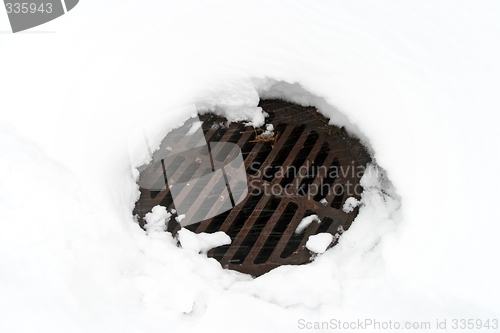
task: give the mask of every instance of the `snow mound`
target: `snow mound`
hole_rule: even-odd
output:
[[[178,239],[182,247],[182,248],[200,253],[206,254],[211,249],[219,246],[231,244],[231,239],[225,232],[221,231],[216,232],[211,234],[207,233],[202,233],[196,234],[185,228],[181,228],[177,234]]]
[[[360,203],[357,199],[353,197],[348,197],[350,198],[347,198],[343,206],[343,210],[345,213],[349,213],[353,211]]]
[[[228,81],[219,83],[218,85],[208,90],[197,100],[196,105],[200,113],[211,112],[221,115],[227,118],[229,122],[233,122],[244,121],[255,127],[261,127],[265,122],[265,118],[267,115],[261,108],[257,106],[260,97],[251,80],[230,80]]]
[[[333,240],[333,235],[329,233],[320,233],[315,235],[311,235],[306,243],[306,247],[311,251],[317,253],[324,253]]]
[[[315,221],[320,222],[320,220],[318,216],[314,214],[303,218],[299,223],[295,231],[296,234],[299,234],[303,232],[311,223]]]
[[[266,126],[266,130],[260,134],[260,138],[264,140],[271,140],[274,136],[274,126],[271,124],[267,124]]]
[[[145,226],[147,233],[154,232],[160,232],[166,230],[166,225],[170,219],[171,215],[165,207],[158,205],[153,207],[151,212],[146,214],[145,217],[146,222]]]

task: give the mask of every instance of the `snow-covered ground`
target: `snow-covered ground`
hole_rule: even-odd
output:
[[[415,323],[430,322],[435,331],[437,321],[446,321],[451,332],[454,319],[500,320],[499,254],[500,210],[497,201],[499,187],[500,65],[500,3],[496,1],[368,1],[315,2],[311,1],[84,1],[63,17],[27,31],[11,35],[5,11],[0,10],[0,332],[300,332],[316,322],[371,320]],[[194,104],[201,110],[214,110],[234,120],[264,121],[257,104],[259,97],[279,97],[305,105],[312,104],[338,124],[361,137],[373,152],[376,161],[387,173],[388,183],[375,171],[363,179],[365,189],[358,218],[336,246],[322,254],[310,265],[293,267],[284,266],[256,279],[224,269],[203,254],[206,244],[185,233],[190,249],[180,249],[170,235],[152,227],[147,233],[138,227],[131,214],[138,192],[132,167],[139,157],[129,155],[129,137],[140,123],[152,119],[165,119],[163,130],[176,127],[189,117],[186,106]]]

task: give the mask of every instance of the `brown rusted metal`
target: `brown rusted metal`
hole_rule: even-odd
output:
[[[211,114],[201,115],[206,142],[234,142],[242,149],[249,188],[247,197],[231,210],[187,227],[196,233],[205,232],[225,231],[232,239],[232,244],[211,250],[208,255],[218,260],[223,267],[258,276],[263,274],[280,265],[309,263],[312,255],[305,245],[309,236],[321,232],[328,232],[334,235],[347,230],[358,213],[358,208],[347,214],[341,209],[348,195],[360,199],[359,182],[363,169],[371,160],[369,155],[358,139],[349,136],[344,129],[329,125],[327,120],[312,107],[304,107],[279,100],[261,100],[260,105],[269,115],[265,123],[274,125],[276,140],[261,140],[253,127],[238,123],[227,124],[227,119]],[[162,205],[170,209],[175,208],[168,187],[164,186],[161,191],[152,191],[142,188],[134,211],[142,227],[144,216],[156,205]],[[206,173],[187,161],[172,161],[179,165],[177,174],[167,181],[162,170],[165,166],[150,164],[140,174],[141,179],[168,183],[190,175],[196,177]],[[312,214],[317,214],[322,223],[314,222],[299,235],[294,233],[301,219]],[[192,209],[198,209],[211,190],[207,187],[199,190],[199,196],[193,203]],[[173,218],[166,229],[175,235],[180,227]],[[324,191],[313,191],[322,187]],[[218,209],[215,202],[213,209]],[[193,182],[193,190],[197,183]]]

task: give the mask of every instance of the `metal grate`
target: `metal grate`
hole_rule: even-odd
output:
[[[232,244],[213,249],[207,254],[219,261],[223,267],[258,276],[278,266],[288,264],[303,264],[310,261],[311,255],[305,244],[309,236],[323,232],[339,234],[348,229],[358,212],[357,208],[348,214],[341,210],[348,195],[359,199],[360,190],[359,180],[367,163],[372,159],[357,138],[349,137],[344,129],[329,125],[327,120],[312,107],[303,107],[279,100],[261,100],[259,105],[269,114],[265,123],[274,125],[275,140],[259,140],[259,132],[241,123],[228,124],[226,119],[212,114],[201,115],[206,142],[231,142],[240,146],[244,160],[249,187],[247,197],[231,210],[187,227],[194,232],[206,232],[225,231],[232,239]],[[157,204],[171,209],[175,208],[167,185],[160,192],[140,188],[141,194],[134,211],[143,227],[143,217]],[[180,179],[203,173],[196,164],[185,161],[180,157],[171,163],[177,166]],[[143,179],[165,183],[161,163],[147,165],[139,176]],[[302,218],[316,213],[322,223],[313,222],[300,234],[294,233]],[[172,218],[167,229],[175,235],[181,226]],[[193,187],[193,191],[203,191]]]

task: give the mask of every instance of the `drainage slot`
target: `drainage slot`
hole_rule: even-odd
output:
[[[243,125],[239,124],[234,130],[232,135],[231,136],[227,141],[228,142],[235,143],[235,144],[239,141],[243,134],[244,133],[240,133],[243,132],[245,127]],[[227,156],[231,151],[234,148],[230,145],[224,145],[220,150],[216,157],[216,161],[223,162]]]
[[[202,129],[205,135],[206,135],[208,131],[209,131],[214,127],[215,123],[217,117],[214,115],[206,114],[199,117],[202,122]]]
[[[245,125],[241,124],[237,124],[236,129],[235,127],[234,132],[228,140],[227,142],[238,143],[246,129]]]
[[[214,125],[219,127],[217,129],[215,132],[210,138],[208,141],[213,142],[220,142],[221,139],[224,135],[226,131],[226,129],[222,127],[222,124],[215,123],[217,124]]]
[[[332,225],[333,221],[333,219],[329,217],[325,217],[321,222],[318,228],[317,233],[323,233],[327,232],[331,225]]]
[[[227,232],[227,233],[233,240],[236,236],[240,231],[248,218],[252,213],[260,200],[264,196],[261,194],[257,196],[251,196],[243,207],[240,212],[231,225]]]
[[[279,169],[283,164],[289,155],[290,151],[294,148],[295,144],[301,135],[304,130],[306,126],[305,125],[301,125],[294,128],[292,132],[286,140],[279,152],[275,157],[273,161],[268,168],[264,173],[263,179],[267,181],[272,181],[277,173],[278,173]],[[280,129],[282,132],[285,128],[284,124],[279,124],[282,125]]]
[[[200,226],[201,222],[197,222],[199,223],[192,224],[185,227],[187,229],[193,232],[195,232],[198,227]]]
[[[233,241],[239,232],[240,232],[248,218],[252,213],[260,200],[263,196],[263,194],[258,195],[251,195],[241,209],[239,213],[229,228],[226,232]],[[213,254],[214,258],[220,260],[226,253],[230,246],[231,245],[225,245],[216,248]]]
[[[185,157],[181,155],[177,155],[173,160],[169,166],[168,164],[168,169],[171,170],[172,173],[176,172],[179,167],[181,166],[185,159]]]
[[[151,199],[155,199],[158,195],[165,187],[165,178],[161,176],[153,186],[154,189],[159,189],[157,190],[150,190],[150,197]]]
[[[241,244],[233,257],[230,262],[234,264],[239,264],[243,263],[247,256],[250,252],[265,226],[274,213],[278,207],[281,200],[278,196],[272,196],[268,201],[266,205],[262,210],[259,216]]]
[[[150,197],[151,199],[155,199],[160,192],[165,189],[165,187],[166,181],[164,173],[162,171],[162,176],[157,179],[157,180],[150,191]],[[176,156],[169,166],[169,170],[172,170],[172,174],[173,173],[181,166],[185,159],[184,157],[179,155],[180,156]],[[157,174],[156,173],[160,167],[164,168],[164,160],[161,160],[161,163],[154,163],[153,166],[153,174]]]
[[[256,133],[251,129],[247,129],[247,131],[251,131],[252,132],[248,141],[243,145],[241,149],[243,158],[245,160],[251,152],[252,151],[255,144],[254,139],[255,141]],[[248,169],[247,172],[248,174]]]
[[[308,156],[312,148],[315,144],[319,137],[316,131],[311,131],[307,137],[303,146],[288,169],[285,177],[282,181],[280,186],[285,187],[293,182],[294,179],[298,176],[300,168],[302,167]]]
[[[314,223],[318,223],[317,222],[313,222],[303,231],[297,235],[294,231],[283,251],[280,257],[282,258],[286,258],[292,255],[299,247],[305,235]],[[316,214],[312,211],[308,210],[304,213],[303,218],[304,218],[308,216]]]
[[[297,204],[290,202],[285,209],[283,213],[268,237],[266,241],[258,255],[254,261],[254,264],[258,264],[265,263],[269,258],[273,252],[286,229],[293,218],[298,208]]]
[[[259,139],[255,139],[251,141],[257,141],[257,148],[259,144],[262,146],[247,170],[247,174],[253,175],[257,173],[262,167],[274,146],[269,143],[262,143],[257,140]],[[282,133],[286,128],[286,124],[280,124],[275,128],[275,133]],[[245,158],[245,155],[242,156]]]
[[[219,230],[222,225],[230,213],[231,211],[229,210],[225,212],[214,217],[204,232],[209,233],[213,233]]]
[[[193,162],[189,164],[189,165],[181,175],[177,181],[175,182],[178,183],[184,183],[192,179],[194,174],[198,169],[200,167],[200,163],[197,162]]]
[[[313,162],[310,164],[306,174],[304,175],[301,183],[297,192],[301,195],[310,195],[314,193],[316,197],[318,194],[326,196],[328,192],[326,189],[326,193],[323,193],[323,183],[319,186],[311,191],[311,186],[319,173],[330,151],[328,144],[324,143],[322,147],[316,156]]]
[[[340,209],[342,205],[344,194],[344,186],[341,184],[337,184],[334,186],[335,196],[331,204],[331,207],[335,209]]]
[[[186,149],[190,149],[194,148],[199,141],[199,137],[194,135],[188,142],[186,145]]]
[[[271,145],[259,143],[258,145],[261,145],[261,147],[255,158],[252,162],[251,166],[247,169],[247,173],[253,175],[258,171],[267,158],[270,153],[272,149]]]
[[[177,155],[170,164],[170,165],[164,167],[168,168],[169,172],[172,174],[176,173],[179,168],[183,163],[185,161],[185,157],[181,155]]]
[[[182,200],[177,201],[182,203],[181,207],[192,207],[191,209],[198,211],[201,209],[200,204],[195,206],[193,205],[200,195],[204,189],[208,187],[208,184],[211,178],[198,178],[194,184],[189,185],[190,189],[186,189],[187,186],[183,189],[188,191],[185,196],[181,193],[179,197],[183,196]],[[206,169],[205,172],[211,172],[211,169]],[[178,208],[180,207],[175,207]]]
[[[160,205],[167,208],[167,209],[171,209],[174,207],[170,207],[173,205],[173,200],[172,195],[170,191],[166,192],[165,196],[160,203]]]
[[[319,187],[318,193],[314,196],[314,200],[316,201],[320,201],[326,197],[329,193],[335,180],[337,179],[338,171],[339,173],[340,166],[339,162],[337,158],[335,158],[330,168],[326,168],[326,174],[324,178],[322,179],[320,189]]]
[[[205,196],[206,194],[206,198],[200,206],[196,211],[196,213],[193,218],[195,220],[202,221],[208,214],[215,205],[217,200],[221,198],[217,192],[218,188],[219,189],[216,185],[208,194],[204,193]],[[195,187],[196,187],[196,184],[195,186],[191,191],[196,191]],[[207,169],[206,172],[211,172],[211,169]],[[208,187],[204,187],[203,190],[209,189],[208,188]],[[191,195],[191,192],[188,194]]]

